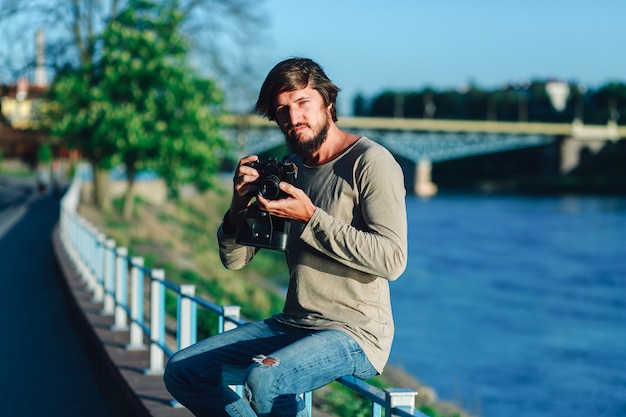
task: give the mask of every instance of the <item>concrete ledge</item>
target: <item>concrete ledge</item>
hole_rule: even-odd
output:
[[[115,417],[149,417],[164,417],[193,416],[186,408],[175,408],[171,406],[172,398],[165,388],[161,377],[145,375],[143,371],[149,367],[149,351],[129,351],[124,348],[129,342],[129,332],[112,331],[113,317],[100,315],[102,306],[92,302],[92,294],[87,290],[83,281],[74,267],[61,242],[57,224],[52,235],[53,250],[57,261],[57,265],[64,279],[61,285],[77,331],[82,337],[83,346],[98,380],[100,388]]]

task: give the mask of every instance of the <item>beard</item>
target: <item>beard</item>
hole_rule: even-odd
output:
[[[299,140],[298,134],[291,130],[284,133],[287,143],[292,152],[302,159],[304,161],[310,160],[312,155],[317,151],[326,140],[329,128],[329,122],[327,117],[324,124],[320,129],[311,139],[303,141]]]

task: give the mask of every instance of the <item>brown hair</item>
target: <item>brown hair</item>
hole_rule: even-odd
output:
[[[285,92],[292,91],[304,88],[310,83],[311,87],[318,91],[322,97],[326,106],[332,103],[331,114],[333,121],[337,121],[336,108],[336,101],[337,95],[340,90],[326,75],[321,67],[311,59],[305,58],[290,58],[279,63],[270,71],[261,88],[258,99],[254,108],[255,112],[263,116],[272,121],[276,120],[275,108],[278,95]]]

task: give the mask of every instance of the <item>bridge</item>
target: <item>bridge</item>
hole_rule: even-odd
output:
[[[608,141],[616,141],[626,137],[626,127],[622,127],[611,121],[605,125],[585,125],[578,121],[571,123],[508,122],[428,119],[382,118],[344,117],[339,119],[338,125],[343,129],[379,142],[395,155],[410,161],[417,166],[413,180],[414,192],[419,195],[433,195],[437,190],[431,179],[432,163],[471,156],[553,144],[559,144],[561,156],[560,172],[564,174],[578,166],[581,150],[586,149],[596,152]],[[239,156],[266,152],[284,143],[284,136],[275,123],[253,115],[230,115],[223,118],[225,136],[235,143]]]

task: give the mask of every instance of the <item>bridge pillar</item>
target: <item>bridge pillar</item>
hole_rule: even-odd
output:
[[[561,174],[567,174],[579,166],[584,152],[588,152],[594,154],[601,150],[605,145],[607,141],[601,140],[593,141],[576,139],[574,138],[565,138],[561,144],[561,157],[560,170]]]
[[[417,195],[424,197],[429,197],[434,195],[437,191],[437,187],[431,180],[432,164],[430,160],[422,159],[418,163],[415,171],[414,186],[414,190]]]

